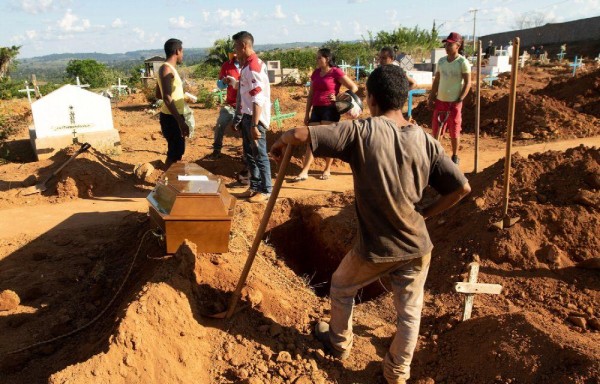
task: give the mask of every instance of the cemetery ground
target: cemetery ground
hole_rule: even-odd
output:
[[[354,316],[356,339],[351,357],[342,363],[324,356],[311,331],[314,322],[329,315],[327,292],[330,275],[353,242],[356,226],[350,168],[336,161],[330,180],[317,180],[323,162],[318,160],[308,181],[284,184],[243,295],[243,309],[228,322],[204,316],[223,310],[240,274],[265,205],[238,201],[233,221],[228,254],[200,254],[193,243],[185,243],[174,257],[165,256],[161,242],[151,233],[145,198],[157,180],[166,149],[155,112],[142,94],[133,94],[113,107],[114,124],[121,136],[122,153],[85,152],[64,169],[42,194],[21,197],[19,191],[46,177],[77,148],[65,149],[46,161],[34,162],[26,131],[31,118],[26,100],[8,101],[0,103],[0,113],[17,122],[0,149],[6,162],[0,166],[0,291],[14,291],[0,298],[0,343],[0,383],[380,383],[380,364],[395,330],[395,312],[385,279],[360,291]],[[508,82],[502,75],[492,89],[483,89],[479,173],[473,175],[473,99],[463,107],[465,132],[461,153],[461,168],[466,172],[474,192],[446,213],[427,221],[435,248],[427,282],[420,336],[412,368],[412,383],[592,383],[600,381],[600,281],[599,277],[600,137],[600,70],[588,67],[574,78],[563,76],[565,68],[526,67],[519,77],[510,212],[522,220],[508,230],[495,230],[490,224],[500,219]],[[224,157],[208,161],[218,109],[194,107],[197,134],[189,142],[184,161],[197,163],[230,183],[241,168],[241,139],[230,132],[225,139]],[[502,284],[501,295],[476,295],[471,319],[462,323],[463,296],[453,291],[453,283],[467,280],[469,262],[480,262],[479,282]],[[301,124],[306,100],[302,87],[273,86],[272,95],[280,100],[282,113],[299,112],[284,123],[284,129]],[[430,115],[420,98],[413,117],[428,130]],[[298,148],[286,173],[288,180],[300,171],[302,148]],[[76,334],[16,352],[11,352],[76,330]],[[274,123],[267,142],[272,143],[279,133]],[[429,190],[424,201],[436,198]]]

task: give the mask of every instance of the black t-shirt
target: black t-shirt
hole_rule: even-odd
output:
[[[460,170],[445,154],[441,145],[417,125],[398,127],[395,122],[384,116],[360,120],[348,120],[326,126],[309,126],[312,150],[315,156],[338,158],[349,163],[353,171],[356,210],[359,224],[356,251],[364,257],[374,262],[394,262],[424,256],[433,249],[423,217],[415,209],[415,204],[420,201],[426,186],[430,185],[442,195],[450,193],[463,186],[468,181]]]

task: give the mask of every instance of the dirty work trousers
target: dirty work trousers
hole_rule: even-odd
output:
[[[372,263],[351,250],[343,259],[333,275],[330,289],[331,307],[330,338],[334,348],[344,351],[350,349],[353,341],[352,318],[354,299],[359,289],[375,281],[385,275],[389,275],[392,286],[394,303],[397,313],[397,331],[383,362],[383,368],[384,376],[389,383],[394,383],[402,379],[408,379],[410,375],[410,366],[418,338],[423,300],[424,285],[430,264],[431,254],[405,261],[386,263]]]

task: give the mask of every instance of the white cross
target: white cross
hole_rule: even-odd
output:
[[[76,76],[76,86],[80,88],[86,88],[90,86],[89,84],[82,84],[81,85],[80,80],[78,76]]]
[[[112,89],[116,89],[118,95],[121,95],[122,91],[123,90],[124,90],[128,87],[125,85],[121,85],[121,80],[122,79],[118,78],[118,85],[115,85],[111,86]]]
[[[479,263],[473,262],[469,264],[470,269],[469,273],[468,282],[459,282],[455,283],[455,290],[456,292],[465,294],[465,303],[462,321],[470,319],[473,305],[474,297],[476,293],[497,294],[501,294],[502,286],[498,284],[489,284],[477,283],[477,279],[479,270]]]
[[[26,88],[24,89],[19,90],[19,92],[26,92],[27,94],[28,100],[30,104],[32,103],[31,98],[31,93],[34,93],[35,91],[35,89],[30,89],[27,82],[25,82]]]

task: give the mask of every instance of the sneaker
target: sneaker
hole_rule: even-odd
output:
[[[245,198],[251,198],[256,195],[257,195],[257,191],[254,190],[250,188],[247,189],[247,190],[239,194],[238,197]]]
[[[451,159],[457,166],[460,162],[460,160],[457,155],[452,155]]]
[[[271,195],[270,193],[256,193],[255,195],[249,198],[249,202],[254,203],[258,203],[267,202],[269,199]]]
[[[210,160],[216,160],[220,158],[222,156],[220,152],[218,151],[214,151],[209,155],[208,154],[207,159]]]
[[[344,360],[348,358],[350,354],[350,350],[341,351],[335,348],[332,344],[330,340],[329,329],[329,323],[321,321],[315,325],[315,335],[318,340],[321,341],[325,348],[324,349],[327,354],[331,356],[340,360]]]

